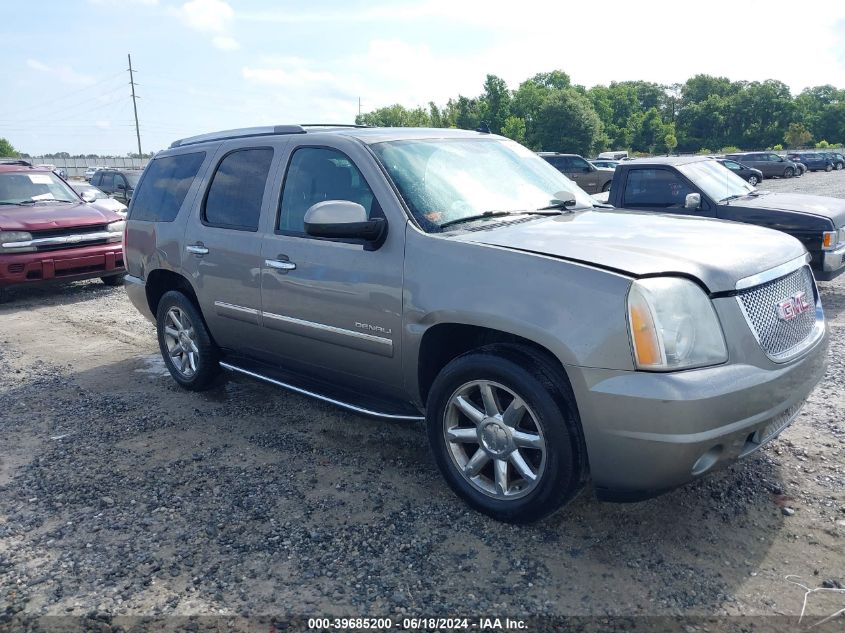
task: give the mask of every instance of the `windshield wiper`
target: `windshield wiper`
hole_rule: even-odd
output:
[[[522,212],[502,211],[486,211],[482,213],[471,215],[448,221],[439,225],[440,228],[443,228],[461,223],[490,218],[495,217],[499,217],[513,215],[519,215],[523,214]]]
[[[746,193],[744,194],[736,194],[728,196],[720,200],[719,203],[728,202],[748,195],[750,195]]]
[[[73,200],[68,200],[62,199],[51,198],[47,199],[29,200],[24,200],[14,204],[23,205],[33,205],[37,203],[44,202],[58,202],[73,203]]]

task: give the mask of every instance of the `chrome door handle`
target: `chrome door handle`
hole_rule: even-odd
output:
[[[296,269],[296,264],[292,262],[288,261],[269,259],[265,259],[265,265],[270,268],[287,271]]]
[[[201,245],[186,245],[186,251],[193,254],[200,255],[209,254],[209,249]]]

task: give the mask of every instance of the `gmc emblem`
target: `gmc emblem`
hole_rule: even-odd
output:
[[[802,291],[795,294],[777,304],[776,308],[779,319],[786,321],[792,320],[812,307],[806,298],[806,293]]]

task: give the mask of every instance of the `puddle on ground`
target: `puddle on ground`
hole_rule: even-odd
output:
[[[169,376],[169,373],[160,354],[152,354],[148,355],[139,356],[140,366],[133,371],[158,377],[163,376]]]

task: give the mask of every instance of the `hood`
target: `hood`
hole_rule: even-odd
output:
[[[30,206],[6,205],[0,206],[0,229],[8,231],[33,231],[100,225],[123,219],[111,211],[97,208],[91,205],[81,202],[77,204],[37,204]]]
[[[733,291],[738,280],[764,271],[801,256],[806,251],[799,241],[784,233],[752,225],[689,217],[617,211],[587,211],[529,221],[506,224],[491,229],[470,231],[455,235],[454,239],[537,253],[586,263],[623,272],[636,277],[668,273],[687,275],[698,279],[712,292]]]
[[[777,193],[767,192],[763,195],[757,196],[748,196],[741,199],[741,206],[748,208],[770,209],[810,214],[827,218],[833,220],[835,227],[840,228],[845,226],[845,199],[797,193]]]
[[[127,211],[127,206],[117,200],[110,198],[101,198],[89,203],[89,205],[100,210],[113,212],[121,216],[121,218],[125,218]]]

